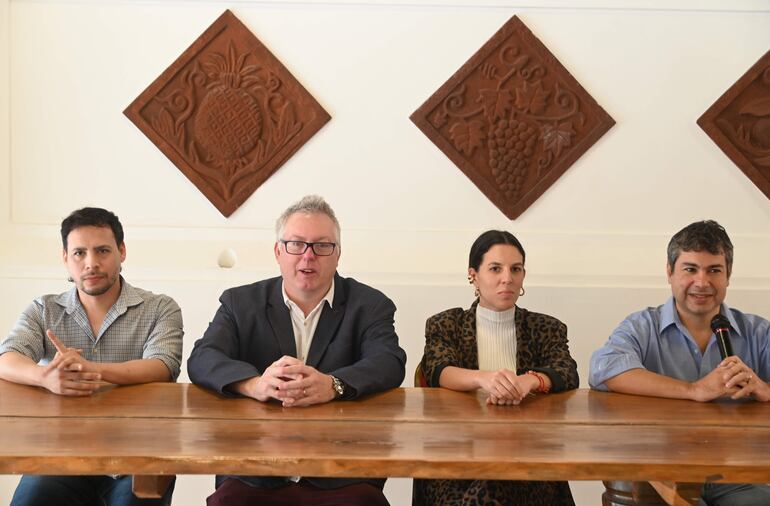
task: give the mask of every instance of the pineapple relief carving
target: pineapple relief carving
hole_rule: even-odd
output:
[[[453,161],[499,209],[512,219],[518,216],[542,194],[578,158],[614,124],[614,120],[598,105],[519,19],[514,16],[453,76],[411,116],[412,121]]]
[[[225,216],[229,216],[281,165],[329,120],[329,116],[321,107],[283,66],[230,11],[226,11],[196,42],[128,107],[125,113],[199,189]]]
[[[234,61],[239,60],[241,68],[248,54],[236,55],[231,44],[229,61],[225,62],[221,55],[215,60],[209,63],[210,76],[212,80],[200,105],[193,125],[196,139],[210,155],[209,159],[226,169],[230,173],[247,164],[246,156],[256,147],[261,135],[262,119],[260,108],[255,98],[245,89],[249,83],[259,83],[258,79],[254,74],[242,76]]]

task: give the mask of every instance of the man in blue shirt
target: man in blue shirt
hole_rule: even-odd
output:
[[[663,305],[649,308],[629,315],[612,334],[606,344],[594,353],[590,361],[589,384],[593,389],[651,396],[687,399],[704,402],[720,398],[749,399],[766,402],[770,399],[770,322],[762,317],[743,313],[724,304],[732,267],[733,246],[724,228],[713,220],[692,223],[673,236],[668,245],[667,273],[673,296]],[[770,504],[770,487],[741,484],[705,484],[700,504],[727,506]],[[720,313],[730,322],[730,336],[734,355],[722,360],[710,323],[713,317]]]

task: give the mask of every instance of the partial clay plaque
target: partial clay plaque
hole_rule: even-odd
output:
[[[411,116],[412,120],[442,152],[446,154],[509,219],[516,218],[553,184],[569,167],[613,125],[614,121],[595,101],[518,18],[514,16]]]
[[[224,216],[229,216],[264,182],[329,120],[330,116],[280,62],[228,9],[167,69],[124,111],[126,116],[166,155]]]
[[[766,196],[770,199],[770,51],[768,51],[698,119],[697,123],[711,138],[717,145]]]

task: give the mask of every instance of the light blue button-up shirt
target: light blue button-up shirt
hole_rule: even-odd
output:
[[[664,305],[649,308],[629,315],[612,334],[605,345],[593,353],[590,363],[589,384],[594,389],[608,391],[605,381],[631,369],[643,368],[652,372],[690,382],[695,381],[707,375],[722,361],[714,334],[710,339],[703,354],[680,319],[672,296]],[[770,380],[770,321],[756,315],[746,314],[722,304],[721,313],[729,319],[732,348],[735,354],[761,378],[765,381]]]

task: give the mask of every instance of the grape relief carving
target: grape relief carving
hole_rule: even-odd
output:
[[[585,127],[586,120],[575,94],[560,85],[558,81],[545,81],[548,70],[529,54],[525,53],[519,45],[509,44],[499,50],[496,62],[483,64],[477,71],[482,74],[485,87],[472,94],[466,84],[460,85],[456,91],[447,97],[433,115],[433,124],[438,129],[449,123],[448,133],[453,145],[468,157],[473,157],[476,150],[483,151],[489,170],[489,175],[507,199],[517,199],[532,180],[542,178],[565,148],[571,147],[576,133]]]
[[[612,118],[607,115],[515,15],[437,92],[413,114],[412,119],[487,195],[509,218],[515,218],[542,193],[586,150],[614,124]]]

